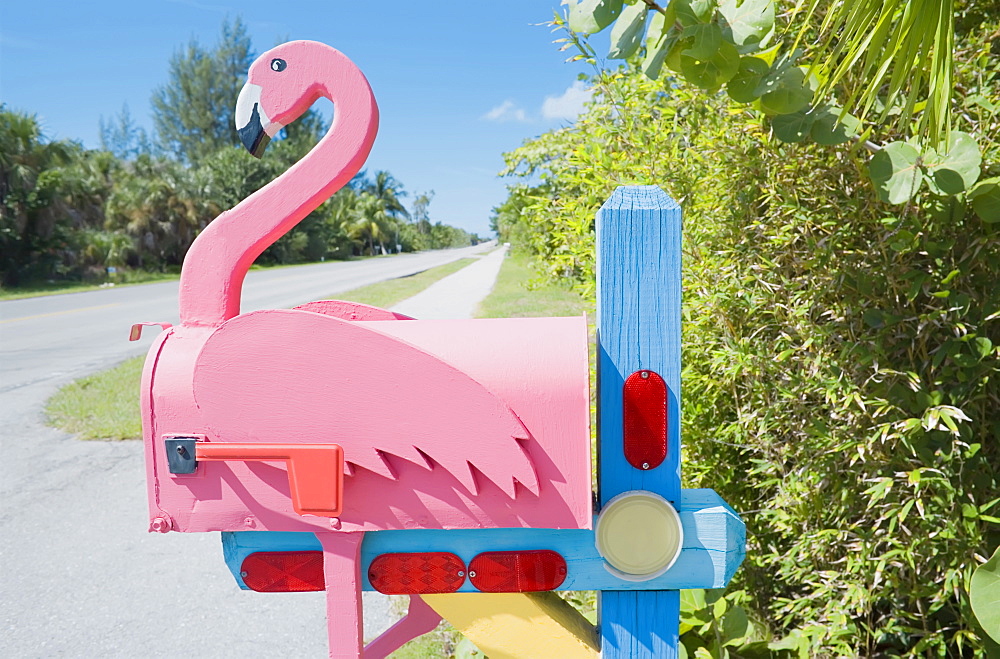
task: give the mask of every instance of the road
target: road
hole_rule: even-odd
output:
[[[63,384],[147,350],[157,327],[134,344],[126,341],[130,324],[140,321],[177,322],[177,282],[172,282],[0,302],[0,543],[0,657],[247,657],[326,656],[324,593],[260,594],[238,590],[224,566],[218,534],[149,534],[141,442],[82,442],[44,425],[43,403]],[[244,287],[243,310],[292,306],[384,279],[408,275],[488,249],[490,246],[250,272]],[[366,636],[373,636],[385,620],[366,620]]]

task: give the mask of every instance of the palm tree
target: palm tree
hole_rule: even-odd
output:
[[[376,242],[380,245],[381,251],[385,253],[384,243],[390,238],[391,220],[385,209],[383,202],[372,194],[367,192],[363,192],[357,197],[357,202],[352,210],[352,220],[348,228],[349,235],[363,245],[367,244],[369,254],[374,255]]]
[[[152,265],[143,261],[150,257],[157,266],[179,265],[196,235],[220,210],[217,205],[200,192],[196,172],[175,161],[155,159],[142,155],[132,164],[130,174],[125,176],[108,199],[106,229],[121,230],[133,237],[140,267]]]
[[[66,141],[44,142],[36,116],[10,110],[0,104],[0,267],[5,285],[16,285],[39,258],[44,258],[59,219],[62,215],[58,193],[61,179],[60,166],[68,162],[76,147]]]
[[[408,219],[410,214],[401,201],[401,198],[407,196],[401,183],[397,180],[387,171],[377,171],[374,180],[365,185],[365,191],[375,197],[382,205],[386,213],[393,217],[401,215]]]

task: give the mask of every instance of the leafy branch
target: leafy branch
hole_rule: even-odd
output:
[[[689,84],[712,93],[724,91],[732,101],[758,111],[776,139],[790,143],[808,141],[830,146],[853,141],[874,152],[869,176],[884,200],[905,204],[925,187],[933,196],[965,196],[985,221],[1000,222],[1000,179],[980,180],[981,150],[975,136],[950,130],[953,89],[954,0],[860,0],[830,5],[819,23],[817,44],[807,49],[801,47],[815,31],[823,0],[810,0],[806,8],[793,10],[789,20],[799,24],[796,32],[787,27],[780,34],[789,37],[790,47],[780,41],[774,0],[673,0],[664,7],[653,0],[578,0],[571,2],[565,24],[570,37],[565,46],[576,45],[587,62],[597,62],[586,36],[611,28],[609,58],[634,61],[650,79],[658,79],[666,69]],[[877,127],[886,135],[909,135],[908,139],[879,145],[870,138]],[[807,54],[811,62],[800,63]]]

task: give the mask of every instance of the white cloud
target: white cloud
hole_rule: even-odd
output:
[[[507,100],[495,107],[480,118],[491,121],[505,122],[509,121],[526,122],[527,118],[525,111],[517,106],[512,100]]]
[[[550,96],[546,98],[542,106],[542,116],[547,119],[556,119],[575,120],[578,115],[583,112],[585,103],[589,101],[592,95],[592,90],[585,88],[583,81],[576,81],[559,96]]]

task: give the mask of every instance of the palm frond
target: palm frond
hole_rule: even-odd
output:
[[[810,0],[805,10],[807,19],[825,11],[816,45],[810,49],[810,55],[823,83],[818,94],[823,96],[836,90],[847,97],[845,108],[881,123],[898,113],[894,123],[907,133],[912,120],[917,119],[912,133],[936,146],[947,141],[950,124],[950,105],[953,88],[954,0],[837,0]],[[815,25],[814,21],[805,20],[796,40],[796,45],[803,43],[809,25]]]

